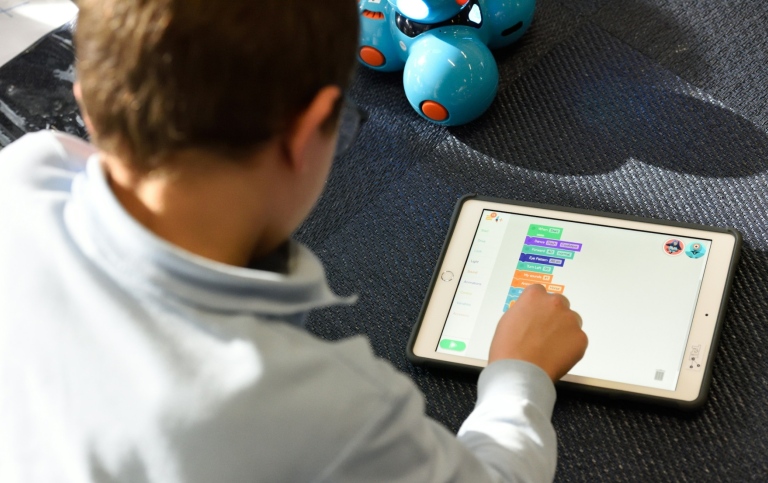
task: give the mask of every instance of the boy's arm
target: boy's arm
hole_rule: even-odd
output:
[[[556,437],[550,422],[556,396],[553,384],[569,371],[584,355],[588,341],[582,329],[581,317],[570,309],[570,302],[561,295],[547,293],[542,285],[532,285],[525,290],[517,302],[500,319],[490,348],[489,365],[481,374],[478,384],[478,398],[475,409],[459,430],[459,438],[494,471],[501,475],[518,474],[523,481],[548,481],[553,478],[556,464]]]
[[[485,466],[489,473],[500,481],[552,481],[555,472],[557,441],[551,418],[556,396],[554,385],[542,369],[531,364],[517,360],[504,360],[495,362],[482,371],[478,383],[478,397],[476,407],[458,431],[458,438]]]
[[[555,397],[553,384],[541,369],[522,361],[501,361],[486,368],[480,376],[478,402],[475,409],[460,429],[458,437],[424,414],[424,398],[408,379],[383,363],[377,382],[389,388],[388,397],[368,404],[371,415],[365,422],[357,422],[355,435],[339,452],[334,462],[319,475],[316,481],[417,482],[548,482],[553,480],[556,463],[556,438],[550,419]]]
[[[491,363],[483,371],[478,382],[478,400],[475,408],[460,429],[458,438],[425,415],[422,397],[402,376],[382,373],[379,382],[388,385],[392,399],[379,401],[377,415],[368,421],[320,481],[465,481],[469,482],[500,481],[552,481],[556,465],[556,436],[550,421],[555,400],[553,379],[566,373],[583,355],[587,343],[578,314],[570,310],[566,298],[547,294],[542,286],[533,286],[522,294],[517,304],[501,318],[491,349]]]

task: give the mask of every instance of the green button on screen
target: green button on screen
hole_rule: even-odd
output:
[[[439,344],[440,348],[447,350],[455,351],[459,352],[464,350],[466,347],[466,343],[460,341],[448,339],[442,339]]]

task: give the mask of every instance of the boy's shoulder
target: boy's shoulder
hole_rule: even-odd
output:
[[[61,184],[62,181],[70,180],[75,173],[83,169],[88,158],[96,152],[95,148],[87,142],[74,136],[61,132],[48,130],[27,134],[0,150],[0,186],[4,189],[60,189],[69,187],[69,183]]]
[[[260,351],[267,359],[272,357],[282,361],[282,370],[296,373],[284,373],[279,377],[287,377],[291,380],[305,380],[308,370],[316,375],[310,384],[330,388],[337,387],[335,393],[325,395],[331,400],[338,401],[342,394],[348,392],[348,399],[362,398],[383,401],[396,399],[415,388],[409,378],[392,367],[392,365],[374,354],[367,338],[360,336],[348,338],[338,341],[328,341],[320,339],[302,328],[291,324],[266,322],[264,328],[271,333],[269,347],[260,347]]]

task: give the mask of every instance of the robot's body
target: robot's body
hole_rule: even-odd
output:
[[[490,50],[508,45],[519,39],[530,25],[533,18],[535,0],[360,0],[359,5],[361,20],[361,35],[359,58],[364,65],[379,71],[403,71],[403,80],[406,96],[415,110],[426,119],[442,125],[460,125],[477,118],[489,107],[495,97],[498,83],[498,68]]]

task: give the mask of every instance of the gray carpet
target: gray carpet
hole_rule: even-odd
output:
[[[454,431],[472,409],[476,392],[472,378],[416,368],[406,360],[404,349],[427,288],[457,197],[469,192],[521,200],[737,228],[744,236],[744,247],[715,364],[710,399],[700,411],[692,413],[560,393],[553,420],[559,437],[558,481],[768,481],[768,209],[768,2],[697,0],[540,0],[533,26],[518,44],[496,53],[501,77],[498,97],[484,117],[464,127],[444,128],[427,123],[413,113],[402,92],[401,75],[359,70],[351,96],[371,114],[356,146],[334,165],[325,195],[297,236],[320,254],[336,292],[361,295],[356,306],[321,310],[310,315],[309,329],[331,341],[355,334],[367,334],[376,352],[413,378],[426,395],[428,413]],[[69,31],[64,28],[0,69],[0,147],[26,132],[49,127],[85,136],[70,93],[72,54]]]

